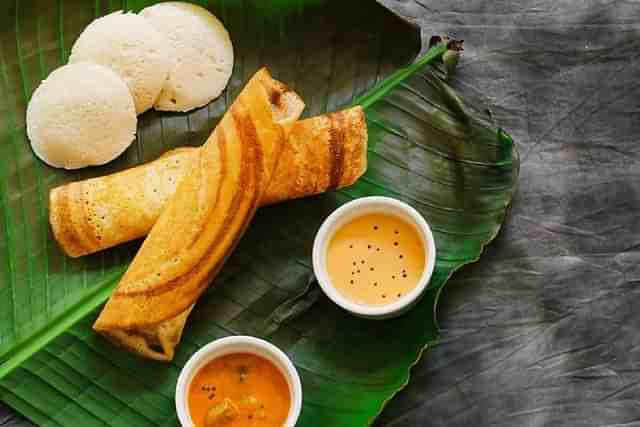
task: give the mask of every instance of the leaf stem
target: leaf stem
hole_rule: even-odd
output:
[[[446,42],[440,42],[429,49],[425,54],[412,64],[397,71],[385,79],[377,85],[353,101],[351,106],[359,105],[366,109],[377,101],[383,97],[417,71],[437,59],[441,58],[448,48]]]
[[[117,284],[120,277],[124,272],[126,265],[114,272],[92,290],[82,299],[68,308],[50,322],[48,326],[43,327],[26,340],[0,357],[0,379],[4,378],[26,360],[73,326],[106,301]]]

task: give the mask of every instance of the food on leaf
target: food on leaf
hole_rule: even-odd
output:
[[[282,96],[291,91],[286,86],[272,78],[266,69],[262,69],[252,77],[197,154],[190,171],[185,175],[159,217],[125,274],[94,324],[94,329],[124,347],[143,356],[159,360],[171,360],[180,337],[187,317],[193,305],[215,277],[247,228],[271,179],[285,142],[285,134],[280,122],[289,119],[285,114],[290,108],[271,101],[289,98]]]
[[[232,73],[234,57],[232,44],[227,31],[221,22],[207,10],[194,4],[179,2],[165,2],[145,8],[139,14],[145,18],[168,39],[170,52],[173,62],[168,78],[155,104],[156,109],[164,111],[186,111],[203,106],[220,95],[227,85]]]
[[[133,99],[126,84],[114,71],[101,65],[83,62],[62,66],[52,72],[35,91],[29,103],[26,115],[27,133],[35,154],[43,161],[51,166],[72,169],[104,164],[119,156],[134,140],[137,121]]]
[[[90,62],[107,66],[117,73],[125,82],[129,88],[133,97],[137,113],[140,114],[153,106],[168,76],[172,63],[169,53],[168,40],[143,17],[133,13],[124,13],[118,11],[95,20],[85,28],[73,46],[69,61],[70,63],[83,62]]]
[[[169,152],[152,162],[110,175],[66,184],[51,190],[49,209],[50,220],[55,238],[68,255],[76,257],[96,252],[146,235],[154,224],[185,174],[190,171],[192,162],[197,155],[199,149],[184,147]],[[364,114],[360,106],[339,112],[323,115],[300,121],[286,127],[287,138],[272,180],[260,201],[260,206],[320,193],[353,184],[366,170],[367,134]],[[301,100],[293,98],[284,104],[296,109],[288,114],[297,119],[304,105]]]

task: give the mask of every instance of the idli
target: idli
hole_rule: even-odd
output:
[[[222,93],[231,77],[233,66],[233,47],[228,33],[220,21],[206,9],[193,4],[178,2],[165,2],[145,8],[139,13],[144,17],[169,40],[173,62],[168,78],[155,104],[156,110],[171,111],[187,111],[205,105]]]
[[[172,64],[169,53],[169,45],[167,39],[144,18],[133,13],[124,13],[118,11],[97,19],[87,26],[73,45],[69,63],[84,62],[90,62],[100,64],[108,67],[115,71],[127,84],[133,97],[137,114],[142,113],[153,106],[160,93],[167,78]]]
[[[137,119],[133,99],[126,84],[113,70],[101,65],[82,62],[63,66],[55,70],[35,90],[27,108],[26,120],[28,136],[35,154],[46,163],[55,167],[74,169],[107,163],[125,151],[135,137]]]

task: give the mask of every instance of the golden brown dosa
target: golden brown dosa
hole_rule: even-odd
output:
[[[279,107],[273,100],[289,93],[288,88],[274,80],[264,68],[252,78],[201,149],[196,150],[188,170],[169,199],[133,261],[94,325],[94,329],[118,344],[143,356],[158,360],[171,360],[189,314],[198,298],[218,272],[246,229],[261,201],[279,201],[287,193],[299,191],[310,192],[339,186],[348,181],[364,167],[366,146],[366,131],[360,110],[354,110],[344,115],[329,115],[320,120],[302,121],[291,126],[289,133],[291,152],[284,155],[285,131],[281,123],[287,120],[287,109]],[[284,162],[298,163],[303,169],[324,168],[324,178],[297,181],[281,171],[284,188],[274,191],[271,200],[264,198],[270,183],[278,174],[276,166]],[[322,149],[307,141],[309,134],[328,142]],[[345,140],[358,138],[365,141],[350,146]],[[353,121],[356,117],[359,123],[349,127],[339,123]],[[345,158],[354,164],[354,168],[343,168]]]
[[[77,257],[93,253],[146,235],[158,218],[168,200],[175,192],[177,185],[189,170],[198,150],[192,147],[169,151],[156,160],[140,166],[109,175],[66,184],[53,189],[50,194],[49,215],[54,237],[69,256]],[[282,105],[287,112],[282,119],[287,137],[275,175],[260,201],[261,206],[287,200],[308,196],[351,185],[365,172],[367,141],[365,118],[361,108],[357,107],[292,123],[292,119],[298,118],[304,106],[303,102],[292,92],[287,92]]]
[[[278,123],[285,114],[272,99],[278,99],[287,90],[263,68],[252,77],[192,161],[191,168],[178,185],[125,274],[94,324],[94,329],[126,348],[145,356],[161,360],[169,360],[173,357],[175,345],[179,341],[184,321],[195,302],[218,272],[246,229],[270,180],[281,153],[285,138],[283,127]],[[177,322],[181,327],[165,326]]]

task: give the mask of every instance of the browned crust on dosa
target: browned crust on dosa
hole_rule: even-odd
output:
[[[75,257],[90,254],[146,235],[157,220],[168,200],[175,192],[177,185],[190,169],[198,149],[185,147],[170,151],[155,161],[114,174],[63,185],[51,190],[49,209],[51,226],[55,238],[68,255]],[[338,112],[322,115],[285,125],[287,138],[270,183],[260,200],[260,206],[321,193],[333,189],[351,185],[365,172],[367,165],[367,131],[364,113],[359,106]],[[296,118],[300,111],[299,102],[293,101],[294,106],[285,107]],[[297,98],[288,91],[285,96],[279,95],[279,101],[288,98],[290,103]]]
[[[366,129],[362,109],[356,108],[293,123],[292,117],[299,115],[298,97],[283,84],[275,81],[264,68],[252,78],[202,148],[169,153],[157,160],[165,168],[186,169],[172,186],[162,187],[157,197],[145,191],[122,196],[121,206],[137,203],[144,221],[130,221],[105,215],[109,200],[89,197],[110,182],[98,179],[52,191],[51,203],[63,208],[51,212],[52,228],[61,233],[75,233],[69,240],[78,251],[86,251],[106,240],[117,241],[110,232],[110,222],[121,222],[131,235],[145,235],[144,223],[151,221],[153,227],[131,265],[94,325],[95,329],[117,344],[142,356],[158,360],[172,360],[189,314],[198,298],[215,277],[247,228],[258,206],[286,199],[318,193],[353,183],[366,169]],[[134,173],[154,180],[156,170],[144,164]],[[127,177],[116,174],[108,177],[126,189]],[[162,212],[154,218],[154,211]]]
[[[284,130],[274,119],[270,91],[283,89],[281,85],[272,85],[273,80],[264,68],[251,79],[192,162],[192,169],[181,181],[175,193],[170,199],[111,298],[94,324],[94,329],[107,335],[121,345],[141,354],[140,348],[132,348],[132,340],[187,312],[217,273],[237,243],[253,216],[284,145]],[[150,349],[167,358],[173,355],[173,348]]]

